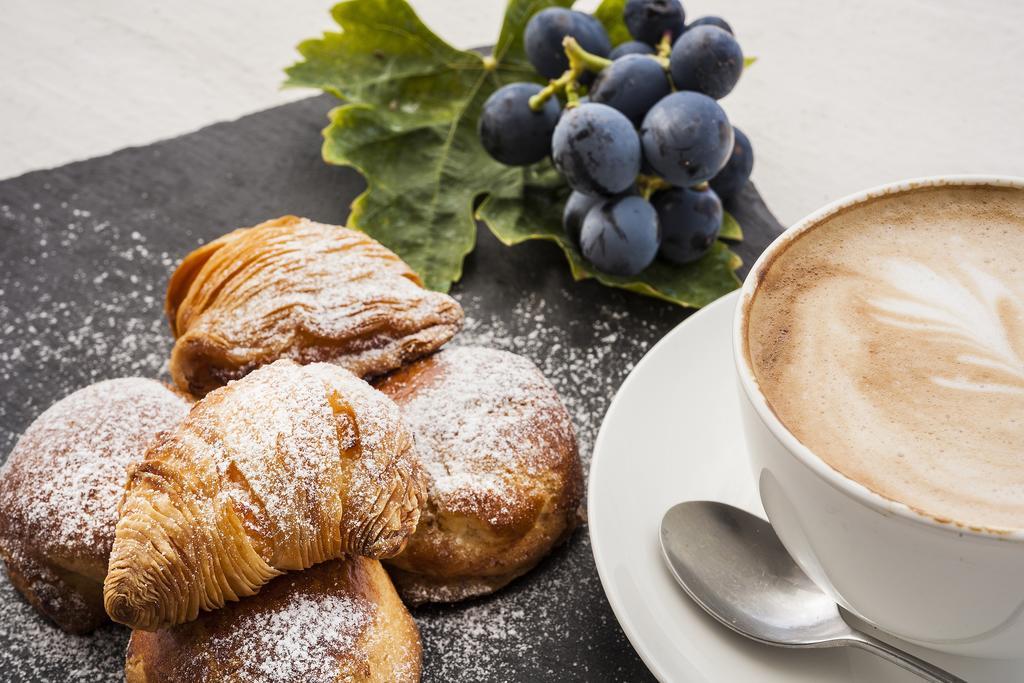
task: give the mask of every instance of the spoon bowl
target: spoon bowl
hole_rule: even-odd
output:
[[[815,585],[793,560],[768,522],[739,508],[717,502],[693,501],[678,504],[669,509],[662,519],[660,536],[663,555],[673,576],[691,598],[719,622],[740,634],[762,643],[791,648],[851,646],[869,650],[926,679],[938,683],[963,683],[962,679],[895,647],[861,632],[847,624],[835,602]]]

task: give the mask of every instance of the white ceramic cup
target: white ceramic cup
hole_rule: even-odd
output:
[[[953,176],[905,181],[857,193],[826,206],[788,229],[758,259],[744,283],[734,322],[734,353],[740,388],[740,403],[749,457],[767,515],[786,548],[815,583],[851,612],[900,638],[946,652],[985,657],[1024,658],[1024,529],[1000,535],[936,521],[898,502],[884,498],[829,466],[793,436],[769,407],[750,367],[745,349],[746,315],[764,269],[792,240],[837,211],[871,198],[923,186],[982,185],[1024,188],[1024,179],[981,176]]]

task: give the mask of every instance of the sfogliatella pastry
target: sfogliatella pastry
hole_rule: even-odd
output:
[[[68,395],[41,414],[19,439],[0,472],[0,550],[11,581],[33,606],[69,633],[89,632],[108,620],[103,607],[102,588],[117,521],[117,506],[122,496],[129,464],[142,459],[147,447],[160,432],[174,428],[187,414],[190,402],[158,381],[140,378],[123,378],[99,382]]]
[[[128,646],[126,662],[126,683],[310,683],[349,682],[412,683],[420,679],[422,653],[418,629],[378,561],[359,557],[325,562],[309,570],[276,578],[258,594],[204,615],[194,621],[154,632],[134,631]]]
[[[403,553],[387,562],[402,597],[412,604],[458,600],[490,593],[532,568],[554,546],[568,537],[578,524],[582,484],[581,466],[571,420],[553,387],[531,361],[514,354],[485,348],[452,347],[414,363],[384,378],[377,387],[395,400],[417,440],[416,452],[428,479],[428,504],[417,529]]]
[[[111,618],[138,629],[150,630],[195,619],[201,610],[211,610],[258,591],[262,585],[286,570],[300,570],[347,553],[377,558],[398,554],[416,526],[426,496],[421,472],[410,455],[414,440],[401,421],[398,408],[387,397],[339,366],[323,363],[304,366],[282,359],[205,396],[177,429],[156,442],[129,475],[104,588],[104,604]]]
[[[276,359],[289,358],[302,363],[329,361],[342,365],[360,377],[380,375],[439,348],[458,331],[464,318],[460,305],[449,296],[424,289],[418,276],[395,254],[365,234],[288,215],[251,228],[236,230],[190,253],[170,279],[165,307],[176,340],[169,367],[177,386],[199,396]]]

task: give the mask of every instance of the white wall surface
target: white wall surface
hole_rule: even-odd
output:
[[[768,203],[784,223],[792,222],[832,198],[878,183],[912,176],[958,172],[1024,174],[1024,2],[1013,0],[694,0],[684,3],[691,18],[713,12],[730,20],[746,52],[760,58],[722,105],[752,139],[757,160],[754,179]],[[178,0],[173,3],[133,0],[4,0],[0,22],[0,178],[179,134],[310,94],[299,90],[281,90],[282,69],[296,59],[295,44],[330,27],[329,0],[239,2],[228,0]],[[491,43],[496,37],[504,4],[503,0],[411,0],[426,22],[452,43],[462,47]]]

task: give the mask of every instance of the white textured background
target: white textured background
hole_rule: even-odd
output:
[[[746,52],[761,58],[723,102],[732,120],[750,135],[756,152],[755,180],[773,211],[787,224],[833,198],[874,184],[912,176],[959,172],[1024,174],[1024,2],[1017,0],[683,0],[689,17],[718,13],[731,22]],[[330,27],[329,0],[241,2],[237,0],[178,0],[174,3],[133,0],[4,0],[0,17],[0,178],[171,136],[307,95],[307,91],[281,91],[282,69],[295,59],[295,44]],[[499,27],[504,0],[412,0],[426,22],[454,45],[466,47],[493,42]]]

